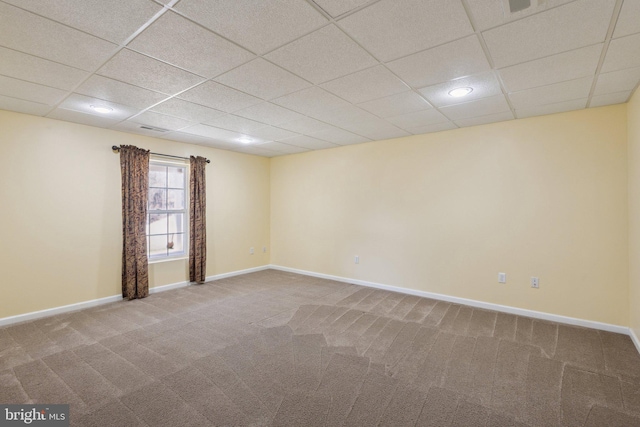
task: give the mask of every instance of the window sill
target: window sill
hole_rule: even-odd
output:
[[[174,261],[188,260],[188,256],[180,256],[178,257],[168,257],[164,258],[152,259],[148,258],[148,264],[154,264],[167,262]]]

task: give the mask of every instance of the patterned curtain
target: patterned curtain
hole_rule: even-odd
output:
[[[149,151],[126,145],[120,147],[120,157],[122,180],[122,202],[123,236],[122,281],[122,291],[123,297],[129,300],[148,296],[148,274],[146,225],[149,173]]]
[[[198,157],[190,156],[190,229],[189,274],[191,282],[204,283],[206,272],[206,178],[206,159],[202,157]]]

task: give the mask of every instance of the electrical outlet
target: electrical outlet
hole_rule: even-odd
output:
[[[536,289],[539,288],[539,278],[535,277],[531,277],[531,287]]]
[[[267,247],[265,247],[267,246],[263,247],[263,253],[266,253],[267,251]]]
[[[354,260],[355,262],[355,264],[359,264],[359,256],[356,255]]]
[[[254,249],[252,246],[250,249],[250,255],[253,255],[254,253]]]
[[[506,283],[506,273],[498,273],[498,282],[501,283]]]

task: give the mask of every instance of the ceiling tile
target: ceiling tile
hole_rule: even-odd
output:
[[[314,150],[330,148],[334,148],[338,146],[338,145],[328,142],[307,136],[300,135],[295,137],[284,139],[280,142],[303,148]]]
[[[102,116],[98,116],[60,108],[57,108],[46,116],[48,118],[82,124],[96,127],[109,128],[115,125],[119,120],[110,119]]]
[[[89,76],[88,72],[67,66],[9,49],[0,47],[0,74],[60,89],[71,90],[82,81]]]
[[[346,108],[353,107],[353,105],[318,87],[312,87],[276,99],[272,102],[294,111],[317,118],[328,112],[342,108]]]
[[[345,104],[347,105],[332,109],[322,109],[321,106],[314,111],[311,115],[315,118],[328,124],[347,129],[347,125],[351,124],[351,125],[362,122],[371,121],[375,121],[380,118],[352,104]]]
[[[129,50],[123,49],[101,68],[97,73],[104,76],[145,88],[171,95],[186,89],[202,81],[202,77],[193,74],[143,55]]]
[[[308,149],[278,142],[268,142],[268,143],[257,145],[256,147],[270,150],[288,154],[293,154],[297,153],[306,152],[310,150]]]
[[[402,137],[411,135],[407,131],[398,128],[386,122],[382,121],[380,123],[374,124],[363,124],[351,129],[349,129],[360,135],[362,135],[373,140],[382,140]]]
[[[443,107],[440,110],[443,114],[451,120],[457,120],[485,116],[491,114],[510,111],[510,107],[505,99],[504,95],[498,95],[493,97],[483,98],[475,101]]]
[[[436,109],[430,109],[397,116],[388,118],[387,120],[403,129],[407,130],[414,128],[441,123],[449,120]]]
[[[3,76],[0,75],[0,95],[2,95],[43,104],[52,105],[57,103],[65,96],[67,92],[62,90]]]
[[[267,126],[266,124],[235,115],[228,114],[223,116],[218,117],[205,123],[206,124],[220,128],[245,134],[256,129]]]
[[[347,104],[334,109],[329,109],[315,113],[318,119],[328,124],[347,129],[344,125],[352,124],[353,125],[363,122],[370,122],[379,120],[379,117],[358,107],[351,104]]]
[[[380,117],[389,117],[432,108],[433,107],[420,96],[413,92],[409,91],[379,99],[358,104],[358,106]]]
[[[381,120],[379,117],[355,106],[351,105],[349,107],[341,108],[327,112],[322,119],[326,122],[343,129],[353,132],[355,131],[350,128],[360,126],[367,123],[375,123]]]
[[[590,45],[603,42],[607,32],[616,0],[579,0],[574,2],[527,17],[484,32],[483,35],[496,67],[501,68],[523,62]]]
[[[41,116],[45,115],[51,108],[50,106],[33,102],[0,95],[0,110],[6,110],[13,111],[32,115]]]
[[[83,31],[116,43],[120,43],[124,41],[163,8],[150,0],[118,0],[114,1],[94,0],[57,0],[53,1],[31,0],[5,0],[7,2],[28,10],[40,15],[65,24]]]
[[[499,72],[508,91],[513,92],[531,88],[594,75],[602,52],[603,43],[582,48],[550,56],[501,69]]]
[[[231,151],[237,151],[238,148],[237,143],[226,143],[228,142],[219,141],[207,138],[203,138],[208,142],[206,144],[202,144],[210,147]],[[197,138],[195,135],[192,137]]]
[[[453,123],[448,121],[446,122],[433,124],[431,125],[422,126],[410,129],[408,129],[413,135],[425,134],[444,131],[449,130],[455,129],[458,127]]]
[[[636,0],[624,0],[616,25],[613,37],[616,38],[640,32],[640,1]]]
[[[133,122],[154,127],[172,130],[176,130],[196,124],[190,121],[166,115],[149,111],[146,111],[128,120]]]
[[[115,102],[120,104],[127,105],[141,109],[144,109],[165,99],[166,95],[155,92],[125,83],[97,75],[93,75],[79,87],[75,91],[81,94]]]
[[[477,29],[483,31],[489,28],[501,25],[527,16],[541,11],[567,3],[574,0],[533,0],[530,7],[514,13],[510,12],[509,4],[508,0],[467,0],[467,3],[474,20]]]
[[[264,157],[274,157],[284,155],[284,153],[279,152],[262,148],[260,148],[260,145],[251,145],[239,147],[233,150],[242,153]]]
[[[355,13],[339,21],[339,25],[350,35],[366,49],[379,59],[385,62],[451,41],[473,33],[473,30],[460,0],[382,0]]]
[[[262,99],[268,100],[294,92],[311,86],[310,83],[279,67],[270,63],[262,58],[258,58],[254,60],[220,76],[214,80],[218,82],[237,89]]]
[[[181,130],[181,132],[197,135],[213,139],[219,141],[238,144],[238,146],[243,144],[240,140],[247,137],[244,134],[230,131],[202,124],[198,124]],[[267,141],[256,138],[252,138],[254,143],[263,143]]]
[[[637,86],[640,79],[640,67],[633,68],[616,71],[608,73],[599,74],[594,94],[595,95],[600,95],[609,93],[631,91]]]
[[[457,120],[454,123],[460,127],[466,127],[487,124],[497,122],[513,120],[514,118],[512,111],[507,111],[509,112],[498,113],[472,118]]]
[[[281,124],[278,125],[279,127],[295,132],[303,134],[307,134],[310,132],[318,131],[330,128],[332,126],[328,124],[309,117],[303,117],[298,119]]]
[[[249,135],[265,140],[269,141],[280,140],[291,137],[298,136],[298,134],[287,130],[274,127],[271,126],[261,127],[262,128],[255,129],[248,133]]]
[[[514,109],[522,109],[532,107],[538,105],[543,105],[556,103],[588,97],[593,81],[593,76],[578,79],[525,90],[508,94]]]
[[[169,132],[157,131],[159,130],[146,129],[142,127],[143,125],[130,121],[122,121],[111,127],[110,129],[116,130],[124,132],[138,134],[153,137],[160,137]]]
[[[590,108],[623,103],[626,103],[631,95],[632,91],[627,91],[623,92],[610,93],[602,95],[593,96],[589,106],[592,107]]]
[[[212,140],[207,138],[199,136],[185,133],[176,131],[172,132],[169,132],[161,136],[160,138],[182,142],[191,143],[201,145],[205,145]]]
[[[326,12],[334,18],[344,14],[353,10],[371,1],[372,0],[313,0],[319,6]]]
[[[419,90],[433,106],[439,107],[461,103],[496,95],[501,94],[502,90],[499,82],[493,72],[485,72],[485,73],[458,79],[436,85],[423,88]],[[470,87],[474,91],[463,97],[454,97],[448,94],[452,89]]]
[[[41,17],[1,2],[0,3],[0,45],[9,48],[74,67],[89,71],[93,70],[106,60],[116,51],[117,45]]]
[[[310,136],[329,142],[340,145],[345,145],[350,144],[361,143],[371,141],[366,138],[336,127],[331,127],[331,128],[309,133]]]
[[[76,111],[83,113],[90,114],[115,120],[123,120],[139,112],[138,109],[108,101],[77,94],[72,94],[59,105],[60,108]],[[105,106],[113,109],[114,110],[107,114],[102,114],[95,111],[90,107],[93,106]]]
[[[278,49],[265,56],[269,60],[298,75],[305,79],[317,84],[343,76],[375,65],[378,62],[334,25],[329,25]]]
[[[359,103],[407,91],[410,89],[406,84],[382,65],[380,65],[351,74],[328,82],[321,85],[322,88],[336,95],[353,103]]]
[[[150,110],[196,122],[206,122],[227,114],[223,112],[176,98],[172,98],[155,106]]]
[[[289,122],[294,120],[303,119],[303,115],[274,104],[266,102],[264,102],[235,112],[235,114],[244,117],[264,123],[277,126],[282,123]]]
[[[608,48],[604,63],[601,69],[601,72],[608,72],[627,68],[640,67],[640,34],[636,34],[612,40]]]
[[[293,40],[326,23],[327,19],[306,2],[297,0],[264,1],[246,0],[217,0],[214,8],[209,0],[185,0],[177,3],[176,9],[187,16],[225,37],[258,54],[262,54]]]
[[[237,148],[238,144],[236,143],[229,143],[220,141],[216,141],[210,138],[200,136],[176,131],[177,132],[169,132],[159,136],[159,138],[199,145],[217,148],[227,150],[231,150]]]
[[[516,114],[517,118],[524,118],[528,117],[552,114],[569,111],[582,109],[586,107],[587,98],[574,100],[544,105],[539,105],[521,109],[516,109]]]
[[[489,71],[491,67],[477,37],[473,35],[466,38],[408,56],[388,63],[387,66],[408,84],[416,88],[427,86],[457,78]]]
[[[225,72],[253,58],[253,54],[238,46],[172,12],[167,12],[132,41],[128,47],[145,54],[197,74],[210,78]]]
[[[261,102],[260,99],[214,82],[209,81],[179,95],[179,98],[183,99],[226,112],[231,112],[242,109]]]

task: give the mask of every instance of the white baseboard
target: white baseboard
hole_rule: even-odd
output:
[[[53,308],[2,318],[0,318],[0,327],[9,325],[61,314],[119,301],[123,299],[121,295],[110,296]],[[206,281],[211,281],[267,269],[270,267],[266,265],[264,266],[242,270],[206,277]],[[186,281],[159,286],[149,288],[149,293],[152,294],[190,286],[192,282]]]
[[[275,265],[267,265],[205,277],[207,282],[254,272],[272,269],[332,280],[423,297],[476,307],[491,310],[567,324],[585,327],[629,335],[640,353],[640,341],[632,329],[626,327],[547,313],[479,301],[446,295],[375,283],[356,279],[352,279],[320,273]],[[48,309],[12,316],[0,318],[0,327],[60,314],[79,310],[122,300],[122,295],[116,295]],[[154,287],[149,289],[150,294],[181,288],[192,284],[187,281]]]
[[[208,276],[205,278],[205,282],[213,281],[244,274],[246,274],[266,270],[271,268],[270,264],[262,266],[241,270],[225,273],[220,274],[212,276]]]
[[[632,332],[628,327],[575,318],[519,308],[480,301],[446,295],[411,289],[354,279],[347,278],[292,268],[275,265],[271,265],[270,268],[283,271],[348,283],[412,295],[465,305],[517,315],[560,323],[590,328],[629,335],[634,339]],[[640,353],[640,346],[636,336],[635,343]]]
[[[633,329],[634,328],[629,328],[629,335],[639,353],[640,353],[640,340]]]
[[[180,288],[185,287],[186,287],[192,284],[188,281],[184,281],[182,282],[178,282],[176,283],[159,286],[149,288],[149,293],[152,294],[166,291]]]
[[[79,310],[122,300],[122,295],[116,295],[67,305],[33,312],[7,317],[0,319],[0,326],[4,326],[23,322],[60,314]]]

